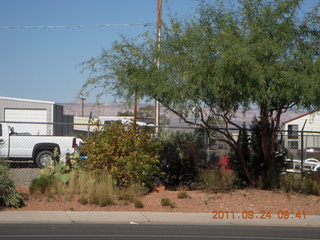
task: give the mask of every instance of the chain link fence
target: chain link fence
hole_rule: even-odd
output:
[[[312,131],[301,131],[287,132],[283,131],[282,134],[282,143],[284,148],[288,150],[287,157],[288,168],[287,171],[290,172],[301,172],[301,165],[302,167],[302,171],[315,171],[320,170],[320,132]]]
[[[95,124],[84,123],[53,123],[7,122],[0,122],[0,159],[9,163],[12,170],[12,176],[17,185],[29,185],[32,179],[40,175],[40,170],[35,162],[37,155],[34,151],[34,147],[38,144],[47,144],[50,148],[41,150],[53,150],[51,143],[60,142],[70,136],[83,139],[90,137],[91,134],[101,128]],[[320,170],[320,132],[300,132],[302,131],[288,132],[282,131],[279,137],[282,147],[287,150],[287,160],[288,172],[300,172],[303,165],[302,171],[313,171],[318,167]],[[200,128],[188,126],[158,126],[159,131],[166,131],[173,132],[177,131],[184,132],[193,133],[195,138],[202,139],[203,142],[201,150],[206,153],[206,161],[208,162],[230,154],[230,147],[225,143],[220,141],[212,136],[209,138]],[[238,131],[233,130],[231,134],[236,140],[238,136]],[[150,131],[154,131],[155,127],[151,125],[147,125],[150,129]],[[68,140],[68,147],[72,148],[72,143]]]

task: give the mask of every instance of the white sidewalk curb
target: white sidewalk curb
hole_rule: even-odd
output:
[[[270,219],[262,219],[258,218],[252,219],[242,219],[241,214],[234,214],[233,219],[212,219],[212,213],[179,213],[157,212],[97,212],[93,211],[89,212],[65,211],[2,211],[0,214],[0,224],[49,224],[53,223],[64,224],[73,224],[71,223],[84,224],[154,224],[201,225],[224,225],[269,226],[289,226],[296,227],[300,226],[311,227],[320,227],[320,216],[308,216],[304,219],[291,218],[289,219],[278,219],[274,213]]]

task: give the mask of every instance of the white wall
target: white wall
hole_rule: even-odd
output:
[[[298,125],[298,130],[301,131],[306,120],[306,124],[304,130],[305,131],[316,131],[320,132],[320,111],[318,111],[313,113],[312,113],[286,123],[284,129],[284,130],[288,130],[288,125]]]

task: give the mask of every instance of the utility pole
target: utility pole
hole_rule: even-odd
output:
[[[81,117],[85,116],[84,115],[84,100],[86,100],[86,99],[82,97],[83,98],[80,98],[82,102],[81,101],[82,105],[82,108]]]
[[[134,117],[133,121],[134,129],[136,129],[137,120],[138,104],[138,99],[137,90],[135,90],[134,95]]]
[[[157,50],[160,50],[161,33],[162,21],[162,0],[158,0],[157,13],[157,37],[156,44]],[[158,101],[156,101],[155,106],[155,123],[156,127],[155,132],[157,133],[159,130],[158,126],[160,125],[160,105]],[[157,56],[156,63],[158,69],[160,69],[160,60],[159,56]]]

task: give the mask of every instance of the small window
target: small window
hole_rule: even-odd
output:
[[[298,149],[298,141],[289,141],[289,149]]]
[[[288,125],[288,138],[291,139],[298,139],[298,125]]]
[[[2,136],[2,125],[0,123],[0,136]]]

